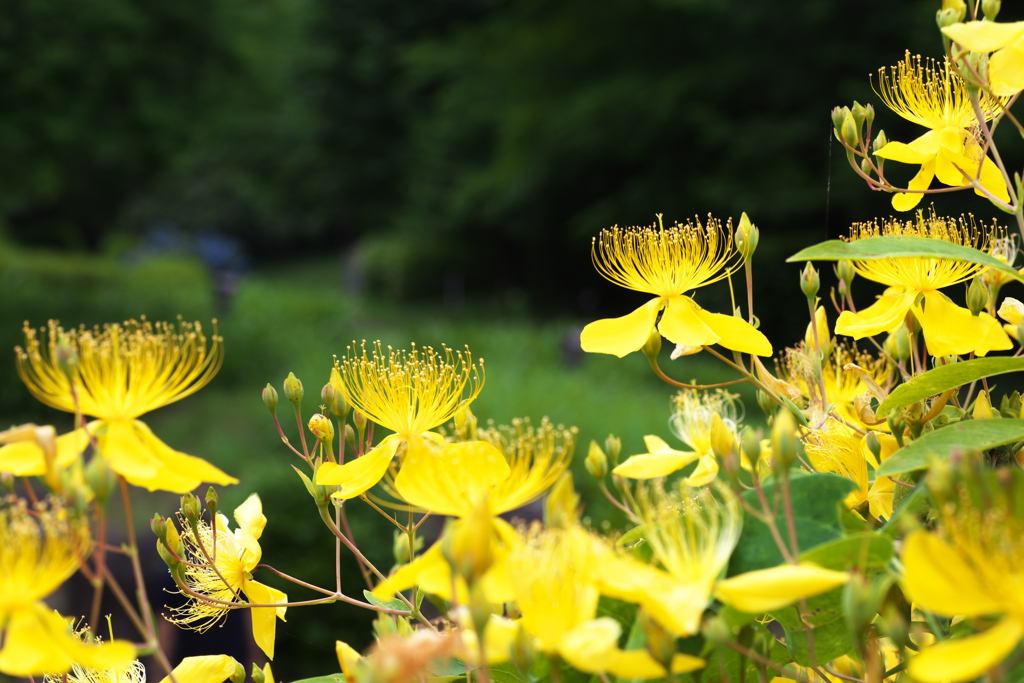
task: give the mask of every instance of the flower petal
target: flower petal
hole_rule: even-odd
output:
[[[991,56],[989,62],[989,84],[992,91],[996,96],[1013,96],[1024,88],[1024,41],[1019,38]]]
[[[845,584],[850,576],[845,572],[826,569],[810,563],[803,563],[796,565],[785,565],[744,573],[716,583],[714,597],[739,610],[751,614],[762,614],[787,606],[801,599],[817,595]]]
[[[228,655],[203,655],[184,658],[172,671],[176,681],[188,681],[188,683],[222,683],[234,675],[241,667],[237,661]],[[160,683],[170,683],[171,679],[169,676],[162,679]]]
[[[693,452],[674,451],[666,453],[653,453],[633,455],[612,470],[613,474],[634,479],[647,479],[666,476],[686,466],[698,458],[700,454]]]
[[[995,319],[983,312],[974,317],[970,311],[955,304],[944,295],[935,291],[923,293],[924,307],[914,306],[914,314],[920,324],[929,354],[935,356],[975,353],[982,356],[993,350],[1004,350],[1012,348],[1012,342]]]
[[[1002,23],[986,21],[971,21],[954,24],[941,29],[942,33],[963,47],[973,52],[992,52],[1006,46],[1024,36],[1024,22]]]
[[[955,549],[936,535],[928,532],[920,531],[912,533],[906,540],[903,548],[904,577],[903,586],[909,598],[921,608],[949,617],[960,615],[967,617],[1001,613],[1006,609],[1006,603],[996,595],[991,595],[984,583],[973,569]]]
[[[899,211],[908,211],[916,207],[923,197],[922,191],[928,189],[935,175],[935,159],[933,155],[930,159],[923,163],[917,174],[912,178],[907,187],[908,190],[915,190],[913,192],[894,193],[892,200],[893,209]]]
[[[417,438],[411,442],[395,481],[395,488],[407,502],[435,513],[463,517],[468,516],[480,500],[488,495],[495,484],[508,478],[511,471],[502,452],[486,441],[447,443],[440,448],[434,448]]]
[[[257,493],[252,493],[243,503],[234,510],[234,518],[240,530],[246,533],[257,541],[261,536],[268,520],[262,512],[262,505],[260,497]]]
[[[918,293],[891,286],[878,299],[875,303],[857,313],[843,311],[836,322],[835,333],[850,336],[859,339],[885,332],[891,332],[900,326]]]
[[[923,164],[935,157],[934,152],[919,151],[910,145],[896,141],[890,141],[876,152],[875,156],[888,160],[911,164]]]
[[[687,477],[683,480],[686,485],[694,488],[704,486],[716,478],[719,471],[719,467],[716,459],[713,454],[708,453],[701,457],[696,468],[691,475]]]
[[[3,446],[0,450],[0,471],[8,472],[16,476],[43,476],[46,472],[44,452],[35,441],[20,441]],[[89,438],[85,429],[81,428],[57,437],[57,469],[61,470],[71,465],[74,461],[88,446]]]
[[[558,643],[557,648],[560,655],[573,667],[583,672],[596,674],[607,671],[617,648],[617,642],[621,634],[621,625],[612,617],[601,617],[580,624],[565,634]]]
[[[678,345],[689,346],[699,346],[716,343],[720,340],[720,336],[700,318],[697,312],[701,310],[691,298],[684,296],[675,296],[667,299],[667,304],[658,325],[658,329],[665,338]]]
[[[771,356],[773,352],[771,344],[766,336],[740,317],[708,312],[698,306],[694,305],[698,317],[721,338],[716,343],[730,350],[762,356]]]
[[[273,659],[276,633],[276,619],[285,620],[286,607],[282,605],[277,607],[252,607],[251,614],[254,639],[256,643],[269,659]],[[254,603],[266,604],[285,603],[288,599],[284,592],[252,580],[247,580],[242,587],[248,601]]]
[[[136,656],[135,648],[129,642],[117,640],[96,645],[86,643],[72,633],[65,618],[47,607],[43,602],[37,602],[23,609],[16,610],[9,615],[0,651],[0,672],[10,675],[24,677],[69,671],[74,663],[90,668],[106,669],[127,666]]]
[[[585,326],[580,336],[581,348],[586,352],[606,353],[622,357],[641,348],[654,330],[658,312],[662,308],[663,301],[660,297],[650,301],[629,314],[618,318],[598,320]]]
[[[390,435],[384,439],[375,447],[360,457],[340,465],[333,463],[322,463],[316,475],[316,485],[340,485],[342,490],[332,495],[337,498],[346,499],[354,498],[376,485],[383,477],[403,440],[399,435]]]
[[[994,626],[980,634],[944,641],[927,648],[909,661],[908,672],[915,680],[924,683],[952,683],[974,680],[1000,663],[1013,651],[1024,637],[1024,623],[1014,617],[1006,616]]]

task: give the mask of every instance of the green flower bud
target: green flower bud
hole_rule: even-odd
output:
[[[1001,9],[1001,0],[982,0],[982,8],[985,19],[989,21],[995,21]]]
[[[200,504],[196,496],[190,492],[186,492],[181,498],[181,502],[180,509],[182,514],[191,525],[195,525],[198,521],[201,515],[201,509]]]
[[[853,106],[851,109],[851,114],[858,129],[863,127],[867,117],[867,113],[865,107],[855,100]]]
[[[731,642],[733,636],[732,631],[727,622],[724,618],[718,615],[714,615],[704,621],[701,629],[701,633],[708,644],[713,648],[717,648],[722,647]]]
[[[798,438],[796,421],[788,409],[781,409],[776,414],[773,422],[771,435],[772,455],[773,468],[778,472],[788,470],[797,459],[798,451]]]
[[[972,280],[967,292],[967,305],[972,314],[976,317],[988,306],[990,296],[988,288],[985,284],[980,276],[975,276]]]
[[[604,450],[611,462],[617,464],[621,451],[621,439],[613,434],[609,434],[609,436],[605,439]]]
[[[84,474],[86,484],[92,491],[98,502],[104,503],[117,488],[117,476],[109,466],[107,460],[101,453],[96,452],[85,468]]]
[[[875,116],[875,111],[873,105],[869,103],[870,104],[864,105],[865,119],[866,124],[870,127],[873,123]]]
[[[205,500],[207,508],[215,515],[217,511],[219,499],[216,489],[212,486],[210,486],[206,494]]]
[[[423,543],[423,535],[415,535],[414,547],[410,549],[409,536],[406,532],[395,530],[393,538],[393,555],[397,564],[406,564],[410,562],[416,553],[422,549]]]
[[[734,240],[737,251],[741,254],[745,261],[749,261],[752,257],[758,245],[759,239],[759,230],[749,219],[745,211],[741,216],[739,224],[734,234]]]
[[[893,332],[888,335],[884,343],[884,349],[892,358],[899,362],[907,361],[911,354],[911,347],[909,334],[905,325],[902,325]]]
[[[845,281],[849,286],[853,282],[856,276],[856,271],[851,261],[847,260],[840,260],[837,264],[835,271],[838,278]]]
[[[871,161],[867,158],[861,159],[860,167],[863,173],[870,176],[873,172],[873,167]]]
[[[842,140],[850,147],[857,148],[860,143],[860,128],[856,123],[855,118],[851,113],[844,118],[841,130]]]
[[[299,406],[303,398],[304,394],[302,383],[294,374],[290,372],[283,384],[284,393],[287,400],[297,407]]]
[[[253,683],[265,683],[265,676],[262,670],[254,662],[252,665],[251,676]]]
[[[459,438],[466,440],[475,440],[476,436],[478,421],[467,403],[461,407],[454,415],[454,420],[456,432]]]
[[[151,528],[154,534],[161,540],[165,539],[167,534],[167,520],[162,517],[159,513],[155,513],[153,517],[150,521]]]
[[[878,134],[875,138],[872,144],[872,152],[875,154],[889,143],[884,132],[884,130],[880,130]]]
[[[272,414],[276,411],[278,400],[278,392],[268,383],[262,392],[262,399],[267,408],[269,409]]]
[[[244,667],[239,663],[235,660],[235,670],[230,679],[232,683],[245,683],[246,679],[246,673]]]
[[[744,427],[740,435],[741,441],[741,452],[742,456],[753,471],[757,472],[761,454],[761,448],[762,432],[748,427]]]
[[[801,290],[808,299],[812,299],[816,296],[820,286],[820,278],[819,274],[813,266],[811,262],[807,262],[800,276],[800,286]]]
[[[589,474],[599,480],[604,478],[608,471],[607,456],[595,440],[592,440],[584,463]]]
[[[839,138],[839,132],[841,129],[846,116],[849,112],[848,107],[835,107],[831,112],[832,123],[836,133],[837,139]]]

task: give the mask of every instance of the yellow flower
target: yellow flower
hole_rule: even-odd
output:
[[[917,192],[895,193],[891,203],[896,211],[907,211],[917,206],[923,196],[920,191],[928,189],[934,177],[946,185],[956,187],[970,185],[970,179],[977,177],[982,187],[1004,202],[1010,201],[1003,177],[993,161],[986,156],[977,136],[977,122],[964,81],[945,60],[940,68],[934,61],[911,56],[908,52],[904,61],[888,70],[880,68],[878,94],[887,106],[905,119],[930,129],[911,143],[889,142],[875,153],[876,157],[910,164],[920,164],[921,168],[907,187]],[[982,96],[980,104],[986,120],[993,118],[1005,101]],[[977,194],[985,194],[976,188]]]
[[[8,498],[0,501],[0,673],[24,677],[51,673],[60,674],[71,671],[74,664],[93,669],[115,669],[126,666],[135,658],[135,649],[130,643],[119,641],[99,645],[84,642],[74,634],[64,618],[40,601],[54,591],[76,571],[91,547],[85,523],[70,519],[66,510],[56,506],[43,507],[30,512],[22,500]]]
[[[172,671],[175,680],[181,683],[222,683],[228,679],[245,680],[245,670],[235,659],[227,655],[202,655],[184,658]],[[160,683],[171,683],[171,676],[162,679]],[[273,683],[272,675],[266,679],[269,683]],[[264,671],[265,675],[270,671],[265,667]]]
[[[725,430],[726,434],[734,436],[742,405],[738,403],[736,395],[720,390],[713,392],[701,392],[694,390],[684,390],[674,397],[675,410],[671,420],[671,425],[677,436],[693,450],[681,451],[673,449],[662,439],[654,435],[648,435],[643,438],[649,452],[632,456],[613,469],[614,474],[635,479],[647,479],[666,476],[697,460],[699,464],[685,481],[688,486],[702,486],[714,479],[718,472],[718,464],[712,449],[712,435],[715,429]]]
[[[535,526],[527,534],[522,545],[509,558],[510,571],[515,593],[515,601],[522,615],[519,624],[533,638],[538,649],[548,654],[557,654],[576,669],[588,673],[608,673],[630,679],[664,677],[665,669],[645,650],[620,651],[617,644],[621,634],[621,625],[610,617],[596,618],[601,586],[601,575],[609,569],[606,561],[612,552],[580,527],[543,530]],[[677,653],[672,662],[673,672],[680,673],[702,668],[705,660]]]
[[[395,351],[389,346],[386,355],[379,341],[368,355],[364,342],[358,354],[352,346],[341,361],[336,362],[331,381],[332,386],[341,390],[352,407],[376,423],[395,432],[363,456],[344,464],[324,463],[317,472],[316,484],[342,487],[333,497],[347,499],[361,495],[382,479],[401,445],[428,440],[438,442],[442,437],[430,431],[451,419],[461,408],[470,404],[482,389],[485,378],[483,362],[475,363],[469,351],[454,351],[444,346],[440,354],[430,347],[420,350],[414,344],[410,351]]]
[[[850,493],[845,501],[848,508],[855,508],[867,501],[871,515],[877,518],[888,519],[892,516],[894,484],[893,480],[887,477],[876,478],[873,482],[869,482],[869,462],[874,469],[879,465],[864,442],[865,438],[846,425],[830,418],[822,428],[814,430],[805,442],[805,452],[811,464],[817,471],[837,474],[853,481],[859,487]],[[894,436],[876,431],[875,435],[882,446],[881,461],[886,459],[898,449]]]
[[[785,565],[750,572],[718,581],[739,539],[742,523],[742,511],[736,495],[716,481],[708,488],[692,489],[684,485],[677,490],[666,490],[660,481],[650,486],[642,486],[637,492],[638,513],[644,524],[644,538],[661,568],[641,564],[627,558],[610,558],[603,562],[602,591],[609,596],[637,603],[672,634],[685,637],[699,631],[702,616],[712,597],[748,613],[769,612],[840,586],[848,580],[848,574],[824,569],[811,564]]]
[[[570,464],[574,448],[575,430],[555,427],[546,418],[536,430],[525,420],[516,420],[511,427],[480,429],[477,434],[482,440],[437,444],[418,441],[411,442],[403,466],[395,480],[395,490],[404,500],[422,509],[460,518],[449,531],[453,546],[468,546],[473,553],[486,555],[492,562],[482,578],[486,594],[494,603],[510,600],[509,581],[505,559],[518,542],[518,537],[508,524],[495,516],[523,506],[538,498],[554,484]],[[374,590],[375,594],[385,597],[414,585],[451,600],[451,569],[442,546],[447,540],[442,539],[416,559],[402,567]],[[463,594],[466,582],[459,576],[456,589]],[[473,541],[463,545],[457,541],[468,533]],[[449,555],[459,555],[455,547]]]
[[[996,624],[979,634],[945,640],[926,649],[909,661],[908,674],[921,683],[955,682],[973,680],[996,666],[1012,652],[1024,638],[1024,595],[1020,588],[1024,579],[1024,523],[1020,516],[1020,501],[1013,498],[1020,487],[1020,472],[1004,471],[984,472],[990,479],[986,490],[979,492],[975,482],[958,488],[952,497],[936,506],[940,524],[937,531],[916,531],[906,538],[903,550],[904,591],[917,607],[948,617],[962,616],[968,619],[989,615],[1001,617]]]
[[[731,238],[718,221],[710,217],[705,227],[699,221],[668,227],[640,227],[606,229],[592,244],[592,257],[595,267],[607,279],[626,288],[655,295],[654,299],[624,317],[596,321],[586,326],[581,335],[581,345],[584,351],[612,354],[621,357],[640,349],[656,330],[670,341],[684,347],[698,347],[715,343],[739,352],[770,356],[773,350],[766,337],[740,317],[706,312],[686,292],[726,278],[743,263],[734,249]]]
[[[75,414],[76,402],[83,415],[100,418],[57,439],[58,462],[65,464],[83,452],[93,437],[110,467],[132,484],[152,490],[186,492],[205,482],[226,485],[238,481],[202,459],[175,451],[159,439],[137,417],[192,394],[210,381],[219,368],[223,358],[221,338],[214,334],[210,348],[199,324],[181,323],[177,326],[146,321],[107,325],[102,329],[65,330],[51,320],[44,345],[33,328],[25,326],[26,346],[16,348],[18,373],[32,394],[46,405]],[[38,475],[46,472],[45,458],[39,446],[27,441],[0,448],[0,471],[14,471],[22,475]]]
[[[968,280],[984,268],[977,264],[942,258],[914,257],[894,257],[853,262],[857,273],[868,279],[888,286],[875,304],[858,312],[842,311],[834,332],[858,339],[896,330],[903,323],[907,313],[912,313],[920,325],[929,353],[934,356],[975,353],[981,357],[992,350],[1004,350],[1012,347],[1010,340],[993,317],[984,312],[974,317],[970,311],[955,304],[938,290]],[[1001,231],[995,226],[985,234],[980,233],[972,221],[949,219],[919,213],[914,221],[887,220],[881,225],[874,223],[859,223],[852,226],[850,239],[854,240],[877,236],[911,236],[942,240],[958,245],[985,250],[991,240],[1001,237]]]
[[[944,34],[965,49],[978,53],[992,53],[988,60],[988,86],[992,93],[999,97],[1011,97],[1024,88],[1024,22],[1000,23],[985,21],[970,21],[949,26],[942,29]]]
[[[232,531],[225,516],[218,512],[215,521],[216,531],[200,519],[198,529],[195,533],[184,519],[180,520],[187,561],[184,571],[184,582],[189,590],[211,600],[209,601],[184,593],[189,601],[181,607],[173,609],[172,623],[203,633],[223,619],[229,609],[247,606],[240,594],[250,603],[262,606],[250,607],[255,643],[273,660],[275,637],[275,619],[285,620],[287,594],[253,580],[252,573],[260,562],[262,551],[258,541],[267,522],[259,496],[254,493],[233,512],[238,527]],[[206,558],[213,557],[213,564]]]
[[[146,671],[144,665],[137,658],[126,663],[115,667],[93,668],[75,662],[68,673],[47,673],[43,679],[44,683],[146,683]],[[84,643],[91,644],[87,639],[89,633],[88,628],[79,628],[75,633]]]

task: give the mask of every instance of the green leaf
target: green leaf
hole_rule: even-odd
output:
[[[843,500],[857,485],[853,482],[839,475],[820,473],[799,475],[795,473],[791,476],[790,488],[796,534],[800,548],[805,551],[843,536],[839,512]],[[783,558],[768,527],[758,520],[749,515],[744,518],[744,528],[731,559],[728,572],[729,576],[775,566],[783,562]],[[776,525],[787,544],[789,539],[782,503],[772,507],[777,510]],[[781,498],[781,493],[772,479],[761,484],[770,506],[777,495]],[[756,491],[747,491],[742,495],[750,505],[759,511],[761,507]]]
[[[375,606],[385,609],[400,610],[408,611],[408,606],[397,598],[393,598],[389,600],[382,600],[376,597],[369,591],[364,589],[363,593],[366,600]]]
[[[896,453],[880,465],[876,476],[889,476],[927,468],[930,460],[947,458],[954,452],[985,450],[1024,440],[1024,419],[1006,418],[972,420],[951,424],[938,430],[925,434]]]
[[[801,554],[800,560],[815,563],[827,569],[842,570],[855,567],[862,571],[868,568],[880,568],[886,566],[894,552],[893,542],[890,538],[874,533],[866,532],[843,537],[831,542],[823,544]]]
[[[979,264],[1000,272],[1014,279],[1024,282],[1024,277],[1006,264],[988,254],[973,248],[958,245],[939,239],[910,236],[880,236],[860,239],[849,242],[838,240],[831,240],[807,248],[788,258],[787,262],[819,260],[851,260],[860,261],[885,259],[897,257],[917,257],[942,258]]]
[[[293,683],[345,683],[346,679],[342,673],[320,676],[300,680]]]
[[[464,662],[454,658],[448,659],[435,659],[431,661],[427,668],[432,678],[442,679],[466,678],[466,665]],[[471,666],[470,665],[470,672],[477,667]]]
[[[849,653],[853,650],[855,645],[844,619],[840,618],[826,624],[810,629],[810,635],[813,640],[814,660],[818,665]],[[785,632],[789,650],[796,662],[804,666],[809,666],[813,663],[808,645],[808,634],[804,628],[792,629],[786,627]]]
[[[898,387],[879,405],[876,414],[880,420],[892,413],[925,398],[939,394],[947,390],[995,375],[1024,370],[1024,358],[993,357],[974,359],[937,367],[909,380]]]

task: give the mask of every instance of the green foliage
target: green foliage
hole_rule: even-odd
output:
[[[880,420],[916,402],[957,387],[964,386],[980,379],[1006,373],[1024,370],[1024,359],[1011,357],[974,358],[973,359],[941,366],[911,378],[896,387],[880,404],[875,412]]]
[[[790,484],[792,505],[796,535],[800,548],[805,552],[821,544],[832,541],[843,535],[838,512],[842,501],[857,486],[851,480],[836,475],[817,473],[792,476]],[[777,566],[784,560],[768,525],[746,514],[741,536],[729,564],[728,577],[754,570]],[[776,521],[783,539],[789,545],[791,539],[783,521],[780,486],[770,479],[762,485],[766,498],[777,513]],[[743,492],[744,499],[758,511],[762,508],[755,490]]]
[[[971,451],[982,451],[1018,442],[1024,441],[1024,419],[1005,418],[1007,419],[980,419],[953,423],[931,432],[925,434],[905,447],[881,464],[877,472],[877,476],[890,476],[927,468],[933,460],[947,458],[954,453],[965,453]]]

